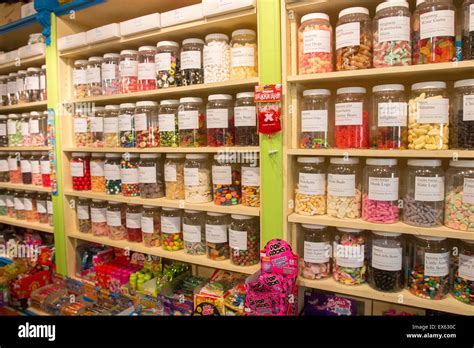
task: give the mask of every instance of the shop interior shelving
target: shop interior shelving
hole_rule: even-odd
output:
[[[16,152],[20,151],[33,152],[33,151],[38,152],[48,151],[48,147],[46,146],[41,146],[33,147],[27,146],[29,147],[0,147],[0,152]]]
[[[359,0],[355,5],[353,1],[341,0],[311,0],[301,1],[281,0],[282,19],[282,41],[283,87],[286,95],[284,107],[285,113],[285,149],[284,166],[287,174],[284,178],[286,187],[284,207],[288,222],[285,227],[285,236],[296,250],[303,243],[299,224],[316,224],[329,226],[402,233],[408,235],[427,235],[458,239],[474,239],[474,233],[454,230],[446,227],[422,228],[411,226],[401,222],[394,224],[373,224],[361,220],[339,219],[326,216],[306,216],[293,213],[296,173],[296,156],[319,156],[330,157],[335,156],[360,157],[363,164],[366,157],[398,158],[400,166],[404,168],[407,158],[442,158],[445,166],[450,159],[465,159],[474,158],[474,151],[445,150],[447,151],[385,150],[300,149],[298,139],[301,94],[304,89],[317,88],[329,88],[334,96],[337,88],[342,87],[359,86],[366,87],[369,94],[374,85],[386,83],[402,83],[408,92],[412,83],[432,80],[447,81],[449,87],[456,80],[472,77],[474,73],[474,61],[467,61],[403,67],[368,69],[363,70],[303,75],[297,74],[297,31],[304,13],[321,12],[329,14],[334,31],[339,11],[350,6],[363,6],[368,8],[372,19],[375,13],[375,7],[382,1],[374,0]],[[470,315],[474,314],[473,307],[454,299],[451,295],[440,301],[427,300],[416,297],[407,290],[396,293],[385,293],[374,290],[367,285],[347,286],[338,283],[331,278],[324,280],[308,280],[301,277],[299,282],[301,286],[348,295],[459,314]],[[414,11],[415,1],[410,0],[410,9]],[[462,1],[454,1],[459,10]]]
[[[0,182],[0,188],[10,189],[21,190],[29,191],[42,192],[51,192],[51,188],[44,187],[35,185],[23,184],[16,184]]]
[[[54,231],[53,227],[46,224],[35,222],[28,222],[25,220],[20,220],[18,219],[1,216],[0,219],[0,223],[11,225],[28,229],[31,229],[44,232],[53,234],[55,232]]]
[[[0,109],[0,113],[16,113],[20,112],[37,111],[45,111],[47,107],[47,101],[39,101],[37,102],[23,103],[21,104],[5,106],[1,106]]]

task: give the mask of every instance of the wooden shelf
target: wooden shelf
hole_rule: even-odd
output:
[[[24,228],[31,229],[48,233],[54,233],[54,227],[47,224],[28,222],[25,220],[20,220],[3,216],[1,216],[0,219],[0,223],[9,224],[9,225],[16,226]]]
[[[186,153],[204,153],[233,152],[243,153],[254,152],[258,152],[260,151],[259,147],[252,147],[186,147],[182,148],[164,147],[142,149],[134,148],[87,148],[67,147],[63,148],[63,152],[75,152],[108,153]]]
[[[15,105],[7,106],[0,106],[0,113],[12,113],[26,111],[46,111],[47,105],[47,101],[40,101],[38,102],[34,102]]]
[[[5,75],[11,72],[15,72],[21,69],[25,69],[29,67],[41,67],[41,65],[45,64],[45,56],[43,55],[40,55],[28,58],[23,58],[19,59],[16,61],[4,64],[0,64],[0,73],[1,75]]]
[[[25,151],[29,152],[36,151],[40,152],[44,151],[48,151],[50,149],[46,146],[40,146],[36,147],[0,147],[0,152],[3,151],[8,152],[12,152]]]
[[[120,202],[130,204],[135,204],[162,207],[193,210],[231,214],[236,214],[252,216],[259,216],[260,212],[259,208],[242,206],[243,205],[229,206],[220,206],[216,205],[212,202],[198,204],[175,200],[170,200],[165,198],[151,199],[142,199],[139,197],[125,197],[121,195],[107,195],[104,193],[97,193],[89,191],[81,191],[65,190],[64,194],[71,197],[77,197],[103,200]]]
[[[0,188],[12,189],[17,190],[33,191],[42,192],[46,192],[50,193],[51,192],[51,188],[33,185],[19,184],[6,183],[0,182]]]
[[[387,150],[365,149],[289,149],[286,151],[288,155],[311,156],[340,156],[361,157],[379,157],[402,158],[474,158],[474,151],[464,150],[440,150],[436,151],[426,150]]]
[[[462,303],[449,295],[444,300],[431,300],[419,298],[412,294],[406,289],[396,293],[387,293],[374,290],[369,285],[365,284],[354,286],[348,286],[339,283],[331,278],[322,280],[308,280],[303,278],[299,278],[299,285],[320,290],[328,291],[347,295],[356,296],[376,300],[416,307],[429,309],[456,314],[461,315],[474,315],[474,306]]]
[[[147,254],[162,257],[168,259],[180,261],[202,266],[207,267],[220,269],[247,274],[253,274],[261,267],[258,265],[250,266],[246,267],[233,265],[229,260],[217,261],[211,260],[205,255],[198,255],[200,256],[186,254],[183,250],[177,251],[167,251],[160,247],[147,247],[140,243],[133,243],[122,240],[120,241],[112,240],[107,237],[99,237],[89,234],[85,234],[77,232],[67,234],[71,238],[101,244],[123,249],[128,249],[133,251]]]

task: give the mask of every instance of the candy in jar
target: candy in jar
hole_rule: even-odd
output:
[[[16,81],[17,77],[17,73],[8,73],[7,90],[7,105],[14,105],[18,104],[18,91]]]
[[[13,218],[15,216],[14,199],[14,193],[16,193],[12,190],[8,190],[6,193],[6,199],[7,215],[9,218]]]
[[[102,95],[111,95],[120,93],[120,75],[119,70],[120,58],[120,54],[116,53],[106,53],[103,57],[101,68],[102,86]]]
[[[140,46],[138,52],[138,91],[142,91],[153,90],[157,88],[157,83],[155,73],[155,61],[156,47],[152,46]]]
[[[225,214],[209,212],[207,214],[205,229],[206,239],[206,253],[208,257],[212,260],[218,261],[222,260],[229,259],[229,245],[228,234],[229,216]]]
[[[91,138],[90,123],[89,118],[90,116],[86,108],[82,109],[76,109],[76,112],[73,118],[74,143],[76,147],[90,147],[92,142]]]
[[[161,217],[161,226],[162,246],[164,250],[173,251],[182,250],[183,248],[182,218],[182,211],[178,209],[168,208],[162,208]]]
[[[90,206],[91,202],[90,199],[83,198],[79,198],[76,203],[77,228],[80,233],[91,233],[91,225],[90,210]]]
[[[157,113],[157,109],[158,103],[151,101],[140,101],[136,103],[135,115],[134,113],[133,117],[133,121],[135,130],[135,143],[138,148],[157,147],[159,144],[158,117]]]
[[[105,113],[103,121],[104,125],[104,147],[116,147],[120,146],[119,135],[119,120],[118,116],[120,112],[120,105],[105,105]]]
[[[20,125],[20,129],[22,137],[22,141],[21,146],[31,146],[31,139],[30,135],[29,122],[30,114],[28,113],[23,113],[21,114]]]
[[[40,163],[40,159],[41,155],[38,153],[33,153],[31,157],[30,156],[30,161],[32,177],[32,184],[36,186],[42,186],[42,179]]]
[[[260,234],[259,219],[255,217],[242,215],[232,214],[231,217],[231,221],[229,227],[229,245],[230,259],[232,264],[240,266],[251,266],[259,263],[260,255]]]
[[[198,84],[202,84],[204,81],[203,60],[202,57],[203,55],[204,41],[198,38],[191,38],[183,40],[182,44],[180,57],[181,61],[181,67],[182,85],[185,86]]]
[[[37,208],[39,219],[39,223],[48,224],[47,200],[47,198],[48,194],[44,193],[39,193],[37,197]]]
[[[37,210],[37,206],[36,201],[37,193],[32,191],[28,191],[30,192],[26,192],[23,201],[25,213],[25,218],[27,222],[39,222],[39,216]]]
[[[139,173],[140,197],[144,199],[148,199],[159,198],[164,197],[164,173],[163,162],[161,158],[161,154],[140,154]]]
[[[47,116],[34,111],[30,113],[29,122],[29,126],[30,140],[31,146],[45,146],[47,143]]]
[[[40,99],[39,100],[43,101],[47,100],[47,82],[46,65],[42,65],[41,67],[41,71],[39,75],[39,84],[40,88],[39,93],[40,91],[39,97]]]
[[[326,170],[324,166],[324,157],[303,157],[301,156],[297,158],[298,183],[295,192],[295,213],[302,215],[324,215],[326,212]]]
[[[176,87],[181,85],[180,64],[180,54],[179,43],[172,41],[161,41],[157,43],[157,49],[155,57],[155,66],[157,82],[157,87],[160,88]]]
[[[91,220],[91,231],[94,236],[108,236],[107,219],[107,202],[102,200],[93,199],[90,206]]]
[[[6,115],[0,115],[0,147],[7,147],[8,145],[7,125],[8,121],[7,122],[8,116]],[[1,85],[0,87],[1,89]]]
[[[123,196],[128,197],[138,197],[140,194],[139,180],[138,159],[139,158],[138,154],[124,154],[121,161],[120,165],[121,187],[121,191]]]
[[[15,218],[19,220],[25,220],[26,218],[24,206],[24,202],[23,197],[24,199],[25,192],[23,191],[16,190],[14,194],[14,204]]]
[[[108,232],[108,237],[113,240],[122,240],[127,238],[126,215],[125,207],[122,203],[109,201],[108,203],[106,215]]]
[[[8,82],[8,76],[6,75],[0,75],[0,106],[7,106],[8,104],[8,94],[7,90]]]
[[[70,171],[71,173],[73,190],[81,191],[82,190],[91,190],[91,184],[90,161],[90,156],[86,153],[72,153],[72,157],[70,161]]]
[[[204,111],[203,102],[201,98],[195,98],[188,97],[180,99],[180,104],[178,110],[179,147],[203,147],[207,145],[207,138],[206,123]]]
[[[206,221],[206,213],[198,211],[190,210],[185,210],[183,220],[183,230],[184,248],[186,253],[192,255],[204,255],[206,252],[205,225]]]
[[[327,89],[312,89],[303,91],[303,104],[301,113],[300,132],[300,148],[305,149],[325,148],[329,147],[329,100],[331,93],[331,91]]]
[[[177,100],[162,100],[160,103],[160,107],[158,113],[158,117],[159,137],[160,147],[178,147],[179,145],[178,113],[179,101]]]
[[[260,174],[259,159],[258,154],[247,153],[242,156],[242,163],[241,167],[242,177],[242,205],[252,207],[260,207]]]
[[[209,34],[205,37],[206,44],[204,47],[203,54],[204,76],[204,83],[222,82],[230,79],[231,67],[231,60],[229,40],[228,35],[217,33]]]
[[[121,173],[120,171],[121,155],[118,153],[111,153],[106,155],[106,160],[104,165],[104,169],[105,183],[106,188],[105,192],[109,195],[117,195],[121,193],[122,189]]]
[[[256,35],[255,30],[243,29],[232,31],[231,52],[231,79],[244,79],[258,76],[258,53]]]
[[[8,163],[10,183],[15,184],[21,184],[23,183],[22,179],[22,175],[20,163],[20,154],[18,153],[11,152],[10,153],[9,152]]]
[[[142,237],[144,245],[148,247],[159,247],[161,244],[161,224],[159,208],[151,206],[143,206],[143,212],[141,218],[141,225]]]
[[[29,67],[27,70],[27,75],[25,79],[25,90],[27,102],[33,102],[40,101],[40,78],[41,68]]]
[[[47,202],[47,206],[48,222],[49,226],[54,226],[53,209],[52,199],[52,195],[50,194],[48,194],[46,204]]]
[[[8,159],[8,153],[0,153],[0,182],[9,182],[10,180],[9,166]]]
[[[462,23],[462,59],[467,60],[474,59],[474,0],[463,0],[462,10],[463,14],[462,15],[463,20]]]
[[[185,198],[186,202],[193,203],[205,203],[213,201],[212,200],[211,166],[207,154],[187,154],[185,163],[184,164],[184,176]]]
[[[124,103],[120,105],[120,109],[118,117],[118,121],[120,146],[126,148],[135,147],[136,144],[135,139],[135,130],[134,119],[133,115],[135,114],[135,103]]]
[[[212,168],[213,194],[214,198],[214,203],[217,205],[236,205],[241,203],[241,166],[237,163],[232,163],[226,155],[214,155],[214,162]]]
[[[91,97],[94,96],[98,96],[102,95],[102,86],[101,67],[103,59],[102,57],[90,57],[88,60],[86,72],[87,88],[87,95]]]
[[[23,104],[28,102],[26,93],[25,88],[25,84],[26,74],[27,74],[26,70],[19,70],[17,73],[16,81],[17,89],[18,100],[18,104]]]
[[[6,190],[2,189],[1,191],[0,189],[0,216],[7,216],[7,212],[6,197]]]
[[[76,60],[74,63],[73,75],[74,97],[77,98],[83,98],[87,96],[87,68],[88,60]]]
[[[93,153],[91,157],[90,165],[91,177],[91,190],[94,192],[104,193],[106,191],[105,188],[106,187],[104,169],[104,155],[100,153]]]
[[[8,116],[7,127],[8,141],[8,145],[9,147],[13,147],[22,146],[22,142],[23,138],[21,130],[21,125],[20,116],[16,114],[9,114]]]
[[[120,53],[120,61],[119,65],[120,75],[120,93],[125,93],[136,92],[138,89],[138,52],[135,50],[122,50]]]
[[[89,118],[90,127],[91,147],[104,147],[104,117],[106,112],[105,107],[99,107],[95,106],[93,109],[93,114]]]
[[[254,92],[241,92],[236,95],[236,100],[234,106],[234,115],[235,137],[235,146],[259,146],[259,134],[257,130],[257,117],[256,108],[254,100]]]
[[[474,241],[470,240],[461,240],[461,244],[457,266],[455,270],[452,291],[453,297],[464,303],[472,305],[474,304],[474,296],[473,292],[474,288],[474,249]]]
[[[454,111],[451,115],[451,125],[452,125],[450,137],[451,137],[451,147],[457,149],[464,149],[469,150],[474,149],[474,79],[456,81],[454,85],[454,98],[453,107]],[[473,6],[473,13],[474,11],[474,3]]]
[[[45,187],[51,187],[51,166],[49,160],[49,156],[48,152],[42,152],[41,154],[40,163],[40,167],[42,179],[42,186]]]
[[[167,199],[176,200],[185,200],[184,175],[184,154],[166,154],[166,161],[164,165],[165,191]]]
[[[31,153],[27,152],[23,152],[21,155],[20,162],[21,171],[22,175],[22,183],[27,185],[31,185],[32,183],[32,176],[31,157]]]
[[[365,283],[367,275],[367,261],[366,254],[367,242],[364,230],[345,228],[337,228],[333,248],[333,256],[334,260],[333,265],[333,278],[340,283],[347,285],[356,285]]]
[[[326,278],[330,276],[331,243],[330,235],[327,226],[308,224],[304,224],[300,226],[303,233],[303,242],[300,246],[299,251],[300,256],[299,263],[300,275],[304,278],[312,280]]]
[[[224,94],[217,94],[208,96],[208,101],[206,113],[207,135],[207,145],[216,147],[223,146],[230,146],[234,145],[235,137],[234,119],[233,110],[232,96]]]
[[[126,215],[127,239],[130,242],[142,242],[141,220],[142,214],[142,208],[140,205],[130,204],[127,206]]]

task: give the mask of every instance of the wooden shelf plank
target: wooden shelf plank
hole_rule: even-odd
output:
[[[47,151],[49,150],[47,146],[40,146],[36,147],[0,147],[0,151],[11,152],[26,151],[30,152],[35,151],[41,152],[39,151]]]
[[[0,182],[0,188],[12,189],[17,190],[33,191],[42,192],[46,192],[50,193],[51,192],[51,188],[44,187],[40,186],[32,185],[20,184],[16,184]]]
[[[453,157],[462,158],[474,158],[474,151],[464,150],[437,150],[439,151],[431,150],[387,150],[365,149],[289,149],[285,152],[289,155],[327,156],[340,156],[361,157],[379,157],[402,158],[455,158]]]
[[[20,227],[31,229],[48,233],[54,233],[54,231],[53,226],[49,226],[48,224],[36,223],[32,222],[28,222],[25,220],[20,220],[7,217],[3,216],[0,216],[0,223],[2,223]]]
[[[13,113],[23,111],[45,111],[47,107],[47,101],[37,101],[39,102],[34,102],[15,105],[5,106],[0,106],[0,113],[6,113],[10,112]]]
[[[260,151],[259,147],[239,147],[234,147],[187,147],[181,148],[163,147],[142,149],[134,148],[87,148],[67,147],[63,148],[63,152],[82,152],[105,153],[186,153],[214,153],[223,152],[227,153],[232,152],[244,153],[253,152],[258,152]]]
[[[41,67],[41,65],[45,64],[45,56],[43,55],[40,55],[36,56],[27,58],[23,58],[16,61],[0,65],[0,75],[5,75],[11,72],[15,72],[21,69],[25,69],[29,67]]]

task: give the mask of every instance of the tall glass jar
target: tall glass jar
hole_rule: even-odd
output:
[[[104,119],[106,112],[105,107],[99,107],[95,106],[93,109],[93,115],[90,116],[89,120],[90,124],[91,140],[91,147],[104,147]]]
[[[21,125],[20,116],[17,114],[9,114],[8,117],[7,126],[8,142],[8,146],[11,147],[17,147],[22,145],[22,141],[23,139],[21,131]]]
[[[21,146],[27,147],[31,146],[31,139],[30,135],[29,122],[30,114],[28,113],[23,113],[21,114],[20,125],[20,129],[22,137],[22,141]]]
[[[157,43],[157,52],[155,58],[156,67],[155,65],[157,80],[157,89],[164,88],[181,86],[180,63],[180,52],[179,43],[172,41],[161,41]]]
[[[39,153],[33,152],[30,158],[31,169],[32,173],[32,183],[33,185],[41,187],[42,185],[42,179],[40,163],[40,159],[41,155]]]
[[[158,120],[157,109],[158,103],[151,101],[140,101],[136,103],[135,115],[134,113],[133,117],[133,121],[135,129],[135,143],[138,148],[144,148],[159,147],[159,139]]]
[[[260,255],[260,232],[259,219],[252,216],[239,215],[233,214],[231,217],[231,221],[229,227],[229,244],[230,260],[232,264],[239,266],[251,266],[259,263]]]
[[[214,204],[224,206],[241,204],[241,167],[239,163],[234,163],[225,155],[214,155],[214,162],[212,168],[213,194]]]
[[[6,197],[6,192],[8,192],[4,189],[3,189],[1,190],[0,191],[0,216],[7,216],[7,212]]]
[[[138,50],[138,91],[142,91],[153,90],[157,88],[157,83],[155,73],[155,56],[157,51],[155,46],[141,46]]]
[[[229,259],[229,247],[228,230],[228,226],[230,222],[229,217],[227,214],[216,213],[212,212],[208,212],[206,219],[205,231],[206,237],[206,253],[208,257],[212,260],[218,261],[222,260]]]
[[[32,191],[26,191],[25,194],[23,201],[25,210],[25,219],[27,222],[38,223],[39,221],[39,216],[37,210],[36,197],[37,199],[37,193]]]
[[[454,90],[453,113],[451,113],[451,122],[452,126],[451,131],[451,147],[457,149],[463,149],[467,150],[474,149],[474,79],[468,79],[466,80],[461,80],[454,83]],[[474,3],[473,6],[473,13],[474,11]],[[473,26],[474,24],[474,17],[473,19]]]
[[[327,148],[330,146],[329,133],[329,102],[331,94],[331,91],[327,89],[312,89],[303,91],[303,102],[301,114],[300,128],[300,148],[305,149]]]
[[[233,146],[235,142],[235,134],[232,95],[222,94],[209,95],[206,113],[207,135],[207,142],[208,146],[218,147],[223,146]]]
[[[43,101],[47,100],[47,82],[46,65],[42,65],[41,68],[41,70],[39,76],[39,88],[40,86],[39,93],[39,100]]]
[[[453,297],[464,303],[472,305],[474,304],[474,299],[472,291],[474,287],[474,275],[473,271],[474,257],[474,241],[470,240],[461,240],[461,246],[459,250],[459,258],[454,273],[454,278],[452,291]]]
[[[120,75],[120,93],[127,93],[136,92],[138,89],[138,52],[135,50],[122,50],[120,53],[120,61],[119,65]]]
[[[103,58],[101,57],[90,57],[88,60],[86,73],[87,83],[87,94],[89,97],[102,95],[102,84],[101,69]]]
[[[92,142],[91,137],[89,117],[90,117],[90,111],[85,107],[83,108],[76,108],[75,113],[73,117],[74,144],[77,147],[90,147]]]
[[[181,65],[181,69],[180,73],[182,78],[182,85],[184,86],[200,84],[204,83],[203,58],[202,59],[203,53],[204,41],[198,38],[190,38],[183,40],[180,55]]]
[[[120,147],[119,134],[119,121],[118,116],[120,112],[120,108],[119,105],[105,105],[104,126],[104,147]]]
[[[39,223],[46,224],[48,224],[47,200],[48,193],[38,193],[37,200],[37,208],[39,219]]]
[[[77,98],[83,98],[87,96],[87,68],[88,60],[75,60],[74,63],[73,75],[74,97]]]
[[[101,200],[93,199],[90,205],[91,215],[91,231],[94,236],[108,236],[107,217],[107,205],[108,205],[107,201]]]
[[[20,154],[18,153],[11,152],[9,153],[8,162],[9,173],[10,183],[13,184],[22,184],[22,175],[20,163]]]
[[[47,145],[47,118],[45,115],[35,111],[30,113],[29,122],[29,129],[31,142],[31,146],[43,146]]]
[[[120,163],[121,189],[123,196],[128,197],[136,197],[140,196],[139,175],[138,165],[139,161],[139,154],[124,154]]]
[[[164,250],[175,251],[182,250],[184,242],[183,243],[182,220],[182,211],[178,209],[168,208],[162,208],[161,217],[161,236],[162,246]]]
[[[135,147],[136,144],[135,139],[135,131],[134,118],[133,116],[135,112],[135,103],[124,103],[120,104],[120,108],[118,118],[118,122],[120,142],[120,146],[126,148]]]
[[[254,92],[243,92],[237,94],[234,106],[235,146],[259,146],[259,134],[257,130],[257,117],[256,108],[254,100]]]
[[[358,285],[366,282],[367,274],[367,255],[368,241],[364,230],[345,228],[337,228],[334,240],[333,249],[333,278],[338,282],[347,285]]]
[[[324,157],[300,157],[297,158],[297,164],[298,182],[295,191],[295,213],[302,215],[322,215],[326,214],[326,169],[324,163]]]
[[[366,160],[366,166],[363,171],[363,186],[362,209],[362,218],[366,221],[375,223],[386,224],[394,223],[399,221],[400,208],[399,207],[399,185],[400,173],[397,164],[397,159],[375,159],[371,158]]]
[[[121,154],[117,153],[108,153],[105,157],[106,159],[104,164],[104,168],[105,184],[106,188],[105,192],[109,195],[116,195],[121,194],[122,190],[122,186],[120,168],[121,158]]]
[[[48,222],[49,226],[54,226],[53,208],[52,200],[52,196],[53,195],[49,194],[47,196],[47,204]]]
[[[462,6],[462,59],[467,60],[474,59],[474,5],[474,0],[464,0]]]
[[[120,202],[115,202],[109,201],[108,203],[106,215],[108,232],[108,237],[113,240],[122,240],[127,238],[126,217],[125,205]]]
[[[90,160],[90,155],[86,153],[72,153],[70,163],[70,174],[71,172],[73,190],[79,191],[86,190],[91,190],[91,183]]]
[[[353,7],[342,10],[339,14],[339,17],[336,28],[336,71],[364,69],[372,67],[372,56],[373,52],[372,43],[372,31],[371,22],[368,9],[363,7]]]
[[[40,95],[40,78],[41,68],[30,67],[27,68],[27,72],[25,80],[25,88],[26,98],[27,102],[35,102],[41,100]]]
[[[26,216],[24,206],[24,198],[25,192],[23,191],[15,190],[14,197],[14,202],[15,218],[19,220],[25,220]]]
[[[445,225],[450,228],[457,230],[474,232],[474,222],[473,218],[474,206],[474,161],[470,160],[461,160],[455,161],[451,160],[446,175],[445,217]]]
[[[0,153],[0,182],[9,182],[10,180],[9,168],[8,157],[8,153]]]
[[[7,125],[7,121],[8,117],[7,115],[0,115],[0,147],[7,147],[8,145]]]
[[[127,206],[126,213],[127,240],[130,242],[137,242],[141,243],[142,241],[141,221],[142,213],[142,206],[134,204],[130,204]]]
[[[161,225],[160,212],[158,207],[150,206],[143,206],[143,212],[141,218],[141,223],[142,239],[145,246],[150,247],[159,247],[161,244]]]
[[[78,232],[83,233],[92,233],[91,226],[90,208],[91,200],[86,198],[78,198],[76,204],[76,208],[77,224]]]
[[[331,248],[331,237],[327,226],[308,224],[302,224],[301,228],[303,235],[303,243],[299,243],[299,253],[300,257],[299,262],[300,275],[304,278],[313,280],[326,278],[330,276],[330,263],[332,246]]]
[[[8,76],[6,75],[0,75],[0,106],[7,106],[8,104]]]
[[[186,202],[193,203],[206,203],[212,201],[212,193],[211,166],[207,154],[187,154],[184,166],[184,176],[185,198]]]
[[[255,77],[258,77],[258,54],[256,33],[254,30],[244,29],[232,31],[232,40],[230,44],[231,48],[231,79],[243,79]]]
[[[179,145],[178,113],[179,101],[177,100],[161,100],[158,115],[158,122],[160,147],[178,147]]]
[[[178,110],[179,145],[181,147],[203,147],[207,146],[206,122],[202,98],[195,98],[187,97],[180,99],[180,104]]]
[[[139,173],[140,197],[144,199],[152,199],[164,197],[164,173],[163,162],[161,158],[161,154],[140,154]]]
[[[21,152],[20,164],[22,176],[22,183],[26,185],[31,185],[32,183],[32,176],[31,157],[31,153],[29,152],[23,152],[22,154]]]
[[[16,81],[18,97],[18,104],[23,104],[27,102],[28,102],[27,96],[25,88],[25,81],[27,73],[26,70],[19,70],[17,73]]]
[[[183,220],[183,230],[184,248],[186,253],[192,255],[204,255],[206,252],[205,225],[206,221],[206,213],[198,211],[190,210],[185,210]]]
[[[92,153],[90,164],[91,178],[91,192],[105,193],[106,189],[106,183],[104,171],[104,154],[100,153]]]
[[[242,205],[252,207],[260,207],[260,173],[259,158],[258,154],[254,153],[253,156],[250,152],[242,156],[241,166],[242,180]]]
[[[111,95],[120,93],[120,74],[119,70],[120,58],[120,54],[114,53],[106,53],[103,57],[101,68],[102,88],[102,95]]]
[[[6,198],[7,216],[10,218],[14,218],[15,216],[14,200],[14,196],[15,192],[12,190],[8,190],[6,193]]]
[[[7,88],[7,93],[8,105],[14,105],[18,104],[18,91],[16,81],[17,77],[17,73],[9,73],[8,75]]]
[[[166,154],[166,160],[164,166],[165,189],[166,197],[167,199],[176,200],[185,200],[184,175],[184,154]]]
[[[228,35],[217,33],[209,34],[204,38],[206,43],[203,51],[204,79],[204,83],[224,82],[230,79],[231,69],[231,58],[229,40]]]
[[[42,186],[48,188],[52,187],[51,186],[51,165],[49,160],[49,156],[48,152],[41,152],[40,165],[41,174],[42,178]]]

